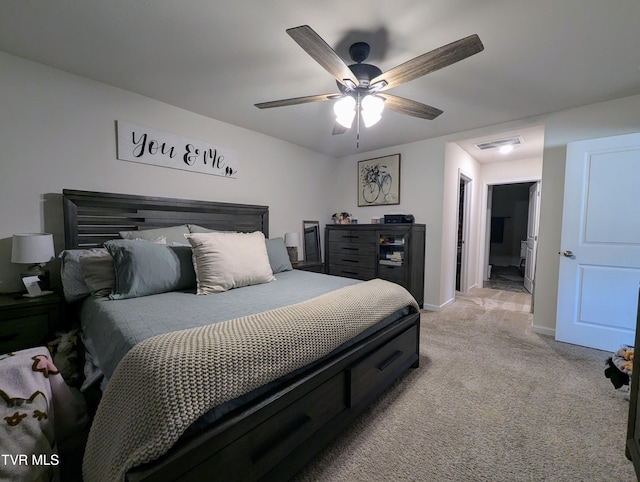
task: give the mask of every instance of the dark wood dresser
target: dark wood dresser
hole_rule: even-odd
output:
[[[637,319],[634,352],[634,360],[633,364],[630,388],[630,402],[628,418],[628,425],[626,445],[626,455],[633,463],[637,478],[640,480],[640,410],[639,386],[640,384],[640,357],[635,357],[635,347],[640,347],[640,293],[639,291],[637,314]]]
[[[364,280],[379,278],[397,283],[405,287],[414,297],[422,308],[424,301],[425,230],[424,224],[363,224],[361,225],[327,225],[325,229],[325,272],[329,274]]]

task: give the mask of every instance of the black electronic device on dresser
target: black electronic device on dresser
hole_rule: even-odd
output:
[[[397,283],[405,287],[414,297],[422,308],[424,300],[425,229],[425,224],[384,224],[327,225],[325,229],[325,272],[329,274],[364,280],[379,278]]]

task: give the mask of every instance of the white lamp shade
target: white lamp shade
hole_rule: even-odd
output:
[[[350,96],[345,96],[337,101],[334,105],[334,112],[336,115],[336,122],[345,127],[346,128],[350,128],[352,124],[353,120],[355,116],[355,112],[356,102],[354,98]]]
[[[13,263],[26,264],[36,264],[49,262],[54,256],[53,234],[44,233],[31,233],[27,234],[14,234],[12,238],[12,251],[11,260]]]
[[[362,117],[366,127],[370,127],[376,123],[381,119],[381,115],[384,109],[384,99],[378,96],[372,95],[368,95],[363,98],[361,103],[362,107]]]
[[[285,233],[285,246],[288,247],[298,247],[299,245],[299,234],[296,232],[292,233]]]

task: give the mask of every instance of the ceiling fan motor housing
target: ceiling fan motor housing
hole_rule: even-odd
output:
[[[370,81],[382,73],[381,69],[373,65],[367,64],[360,63],[349,65],[349,68],[358,80],[359,84],[354,90],[367,91],[370,85]],[[343,94],[352,90],[338,81],[336,81],[339,89]]]

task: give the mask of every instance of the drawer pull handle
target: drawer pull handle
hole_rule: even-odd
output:
[[[360,262],[358,260],[346,259],[341,259],[342,262],[352,263],[356,263],[356,264]]]
[[[346,274],[357,275],[358,273],[356,272],[343,270],[342,273]]]
[[[396,361],[398,358],[402,356],[403,352],[399,350],[398,350],[378,366],[378,370],[383,371]]]
[[[5,342],[11,341],[19,337],[19,333],[11,333],[13,334],[9,334],[0,336],[0,343]]]
[[[344,247],[341,249],[345,250],[352,251],[359,251],[359,248],[355,247]]]
[[[270,440],[265,442],[260,449],[255,452],[251,457],[251,461],[255,463],[269,454],[280,446],[288,442],[295,436],[297,432],[304,428],[313,419],[308,415],[305,414],[293,420],[275,436]]]

